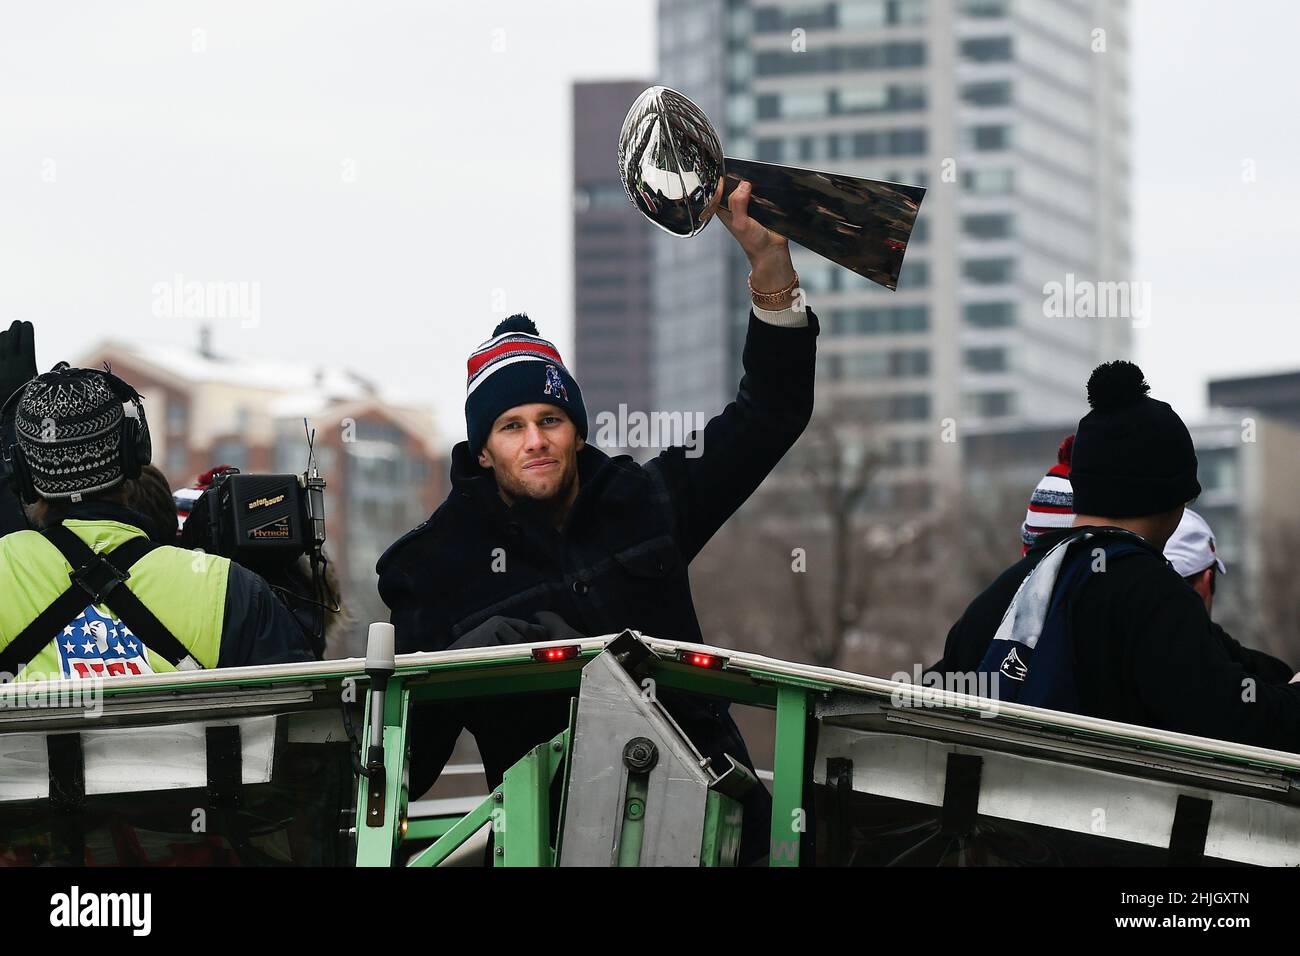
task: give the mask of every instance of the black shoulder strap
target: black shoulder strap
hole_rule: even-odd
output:
[[[9,675],[11,680],[47,645],[53,641],[60,633],[87,606],[84,592],[74,585],[67,590],[29,624],[24,630],[0,652],[0,675]]]
[[[16,674],[90,603],[107,605],[148,648],[179,668],[188,660],[186,667],[200,666],[190,653],[128,587],[118,587],[130,577],[129,569],[159,545],[142,536],[132,538],[105,554],[97,554],[70,530],[60,524],[45,529],[42,533],[62,554],[72,567],[70,587],[0,653],[0,672]]]

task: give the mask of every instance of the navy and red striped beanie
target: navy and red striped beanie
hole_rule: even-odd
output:
[[[1032,494],[1021,531],[1022,556],[1028,553],[1042,535],[1063,528],[1071,527],[1074,515],[1072,486],[1070,481],[1071,455],[1075,436],[1071,434],[1059,444],[1057,461],[1039,482]]]
[[[566,368],[556,346],[541,337],[535,324],[524,313],[511,316],[497,325],[492,336],[471,354],[467,363],[467,395],[465,407],[468,440],[471,452],[477,454],[485,444],[493,424],[503,413],[516,406],[537,403],[551,404],[563,409],[574,423],[580,436],[586,438],[588,426],[586,411],[578,384]]]

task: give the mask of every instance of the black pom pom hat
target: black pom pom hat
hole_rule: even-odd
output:
[[[510,409],[522,405],[540,403],[555,405],[567,413],[581,436],[586,437],[588,424],[580,388],[565,366],[558,350],[551,342],[541,337],[535,324],[525,313],[511,316],[497,325],[492,336],[471,354],[467,363],[467,397],[465,407],[468,439],[471,452],[476,454],[481,450],[497,418]]]
[[[1149,386],[1139,366],[1126,361],[1112,361],[1096,367],[1087,384],[1087,397],[1092,410],[1080,420],[1072,450],[1070,476],[1075,514],[1117,518],[1146,516],[1166,513],[1195,499],[1201,491],[1197,478],[1197,459],[1189,431],[1171,406],[1149,396]]]

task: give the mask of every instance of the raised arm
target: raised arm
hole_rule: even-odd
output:
[[[667,449],[646,467],[660,476],[673,507],[679,546],[687,560],[692,559],[723,523],[749,497],[790,448],[808,424],[813,407],[816,337],[819,331],[816,316],[795,297],[795,277],[787,241],[748,216],[751,186],[744,182],[730,195],[730,210],[719,210],[719,216],[743,249],[751,266],[750,286],[756,293],[783,293],[751,310],[742,361],[744,372],[735,400],[711,420],[690,446],[699,453],[692,458],[681,445]]]

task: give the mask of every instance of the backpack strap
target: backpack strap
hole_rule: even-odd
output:
[[[201,665],[129,588],[119,586],[130,577],[130,568],[159,545],[142,536],[134,537],[106,553],[98,554],[69,529],[59,523],[41,533],[63,556],[72,567],[70,587],[0,652],[0,673],[17,674],[71,621],[89,604],[107,606],[147,648],[165,659],[178,670],[201,669]]]
[[[86,606],[85,594],[79,587],[71,586],[40,614],[0,652],[0,674],[7,675],[12,679],[54,639],[62,628],[75,619]]]

